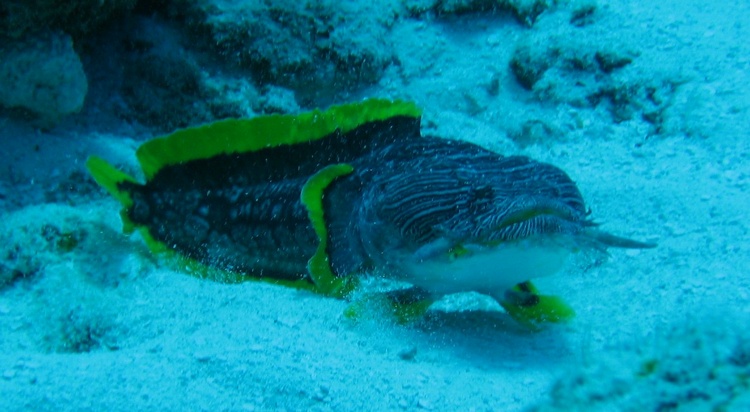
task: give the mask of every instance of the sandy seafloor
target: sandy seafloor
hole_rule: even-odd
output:
[[[567,12],[544,14],[531,30],[505,15],[466,15],[443,20],[401,20],[388,33],[397,41],[401,70],[387,70],[379,83],[352,96],[352,100],[372,96],[411,98],[424,108],[424,129],[439,136],[466,139],[504,153],[525,154],[561,167],[577,182],[597,221],[610,232],[659,243],[657,249],[637,251],[612,250],[606,260],[572,262],[560,275],[536,281],[542,291],[562,296],[578,311],[574,321],[532,333],[512,321],[496,307],[475,296],[448,299],[424,322],[407,327],[371,317],[355,323],[342,317],[348,303],[264,283],[225,285],[197,279],[154,261],[138,236],[122,236],[117,203],[98,190],[84,173],[83,162],[92,152],[132,166],[134,150],[144,137],[120,133],[58,127],[44,132],[14,118],[0,119],[3,209],[0,224],[4,265],[25,265],[28,274],[0,288],[0,411],[275,410],[497,410],[750,410],[750,241],[750,93],[750,4],[744,1],[611,1],[600,1],[595,28],[561,35],[563,41],[611,42],[637,51],[638,79],[679,78],[662,131],[638,117],[616,123],[604,105],[583,108],[541,101],[514,81],[507,66],[512,52],[505,40],[557,32]],[[511,131],[527,113],[549,117],[559,131],[516,144]],[[83,201],[57,200],[52,189],[61,181],[88,194]],[[499,92],[490,95],[483,88],[497,72]],[[487,306],[488,311],[462,311]]]

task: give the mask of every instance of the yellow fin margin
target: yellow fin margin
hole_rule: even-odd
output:
[[[559,323],[568,321],[575,317],[575,311],[560,297],[549,295],[541,295],[536,287],[530,282],[524,282],[515,286],[505,294],[505,299],[498,302],[511,317],[520,323],[534,329],[538,329],[539,324],[544,323]]]
[[[198,159],[210,158],[220,154],[243,153],[256,151],[267,148],[318,140],[338,130],[342,133],[346,133],[365,123],[386,119],[397,116],[420,117],[422,112],[414,103],[379,99],[370,99],[363,102],[334,106],[324,111],[316,110],[296,115],[277,115],[262,116],[250,119],[228,119],[196,127],[179,130],[171,134],[148,141],[139,147],[136,154],[147,180],[151,179],[158,171],[167,166]]]
[[[308,261],[308,272],[320,293],[341,298],[345,297],[355,287],[353,278],[349,277],[344,278],[336,276],[332,271],[327,252],[328,235],[325,220],[323,203],[324,191],[335,179],[353,172],[353,167],[348,164],[334,164],[324,168],[308,179],[301,192],[301,201],[306,208],[312,225],[319,239],[319,243],[316,252]]]
[[[128,192],[119,187],[120,183],[127,182],[138,184],[134,178],[119,170],[100,157],[94,156],[90,156],[86,162],[86,167],[96,182],[121,203],[123,207],[127,208],[132,206],[133,202]]]

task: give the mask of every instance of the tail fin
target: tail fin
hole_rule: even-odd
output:
[[[121,212],[121,216],[124,226],[124,231],[129,234],[136,227],[127,215],[127,211],[133,206],[133,201],[130,192],[123,187],[123,183],[139,184],[134,178],[119,170],[101,158],[94,156],[87,158],[86,167],[96,182],[122,204],[123,208]]]

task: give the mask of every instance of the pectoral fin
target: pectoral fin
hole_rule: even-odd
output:
[[[510,316],[520,323],[528,326],[533,329],[537,329],[539,324],[548,322],[557,323],[568,321],[575,316],[575,312],[562,298],[555,296],[539,294],[537,288],[529,282],[524,282],[515,286],[504,294],[501,298],[495,297],[498,302],[507,312]]]
[[[323,198],[325,189],[336,179],[350,173],[354,170],[351,165],[342,163],[327,166],[308,179],[302,190],[301,201],[307,209],[310,221],[319,239],[317,251],[308,261],[308,271],[319,292],[327,295],[341,298],[347,295],[354,287],[352,277],[345,278],[337,277],[331,269],[327,249],[328,236],[323,207]]]

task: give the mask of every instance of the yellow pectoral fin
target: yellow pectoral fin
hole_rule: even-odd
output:
[[[330,165],[320,170],[307,181],[301,192],[301,201],[307,210],[310,221],[319,239],[317,251],[308,261],[308,271],[319,293],[340,298],[346,296],[355,286],[354,279],[350,277],[346,278],[337,277],[332,271],[326,249],[328,240],[323,203],[324,191],[334,180],[350,173],[354,170],[351,165],[342,163]]]
[[[575,316],[575,311],[560,297],[548,295],[540,295],[534,285],[529,282],[525,282],[515,286],[505,294],[505,298],[499,301],[500,305],[507,311],[510,316],[520,323],[535,329],[542,323],[558,323],[568,321]]]

